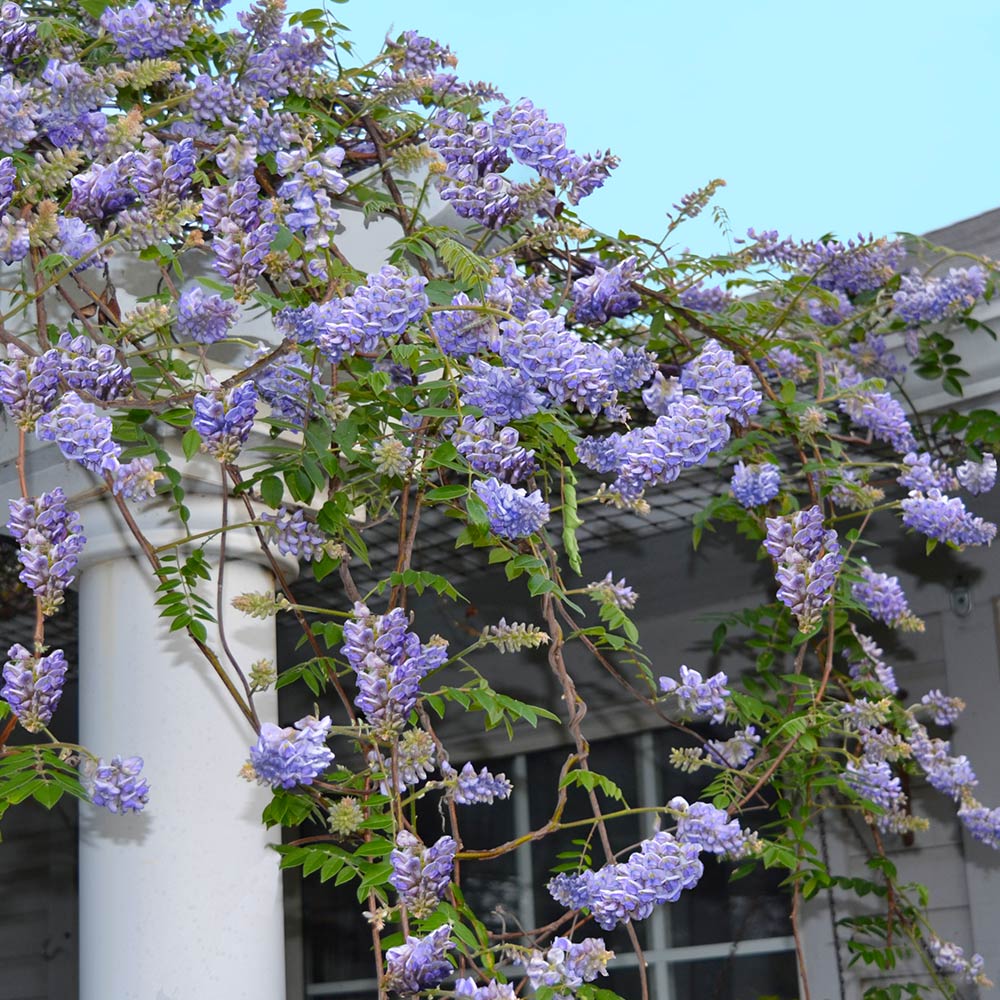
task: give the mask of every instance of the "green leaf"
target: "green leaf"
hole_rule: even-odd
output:
[[[284,488],[282,482],[277,476],[271,475],[267,475],[260,480],[259,487],[262,498],[267,505],[273,509],[278,508],[281,504],[284,494]]]

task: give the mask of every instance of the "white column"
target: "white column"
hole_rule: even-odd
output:
[[[277,855],[267,846],[279,840],[278,830],[265,831],[259,816],[271,793],[238,777],[255,735],[211,668],[184,633],[171,633],[155,606],[155,582],[146,563],[132,553],[133,546],[101,505],[90,505],[83,514],[89,543],[80,583],[80,742],[108,760],[114,754],[143,756],[150,789],[148,805],[141,815],[118,816],[97,808],[80,809],[80,1000],[284,1000],[285,988],[282,897]],[[224,622],[230,649],[244,668],[258,658],[275,656],[274,622],[252,619],[229,608],[232,595],[272,588],[271,572],[250,560],[250,544],[234,537],[224,571]],[[255,699],[262,720],[276,719],[276,698],[271,694]],[[156,545],[165,541],[166,523],[151,532]],[[216,629],[209,625],[209,646],[221,651]],[[205,582],[203,594],[214,602],[215,583]],[[219,499],[205,498],[215,508]]]

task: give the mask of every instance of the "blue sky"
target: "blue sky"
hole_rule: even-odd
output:
[[[925,0],[840,0],[836,5],[782,0],[717,0],[709,6],[671,1],[509,0],[501,4],[434,0],[353,0],[330,8],[349,27],[360,58],[374,54],[387,30],[416,29],[449,44],[459,58],[459,76],[492,81],[512,99],[527,96],[567,126],[570,145],[582,152],[611,147],[623,162],[606,187],[584,202],[580,212],[599,228],[659,235],[671,203],[715,176],[728,181],[716,203],[724,207],[737,236],[753,225],[800,237],[931,230],[1000,205],[997,163],[996,74],[1000,5],[988,0],[931,4]],[[678,241],[701,252],[726,248],[726,236],[707,221],[678,231]],[[316,5],[312,0],[289,0],[291,7]]]

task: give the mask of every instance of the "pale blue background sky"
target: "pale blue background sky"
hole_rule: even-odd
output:
[[[449,44],[458,57],[460,77],[493,81],[513,100],[525,95],[567,125],[570,145],[582,152],[610,146],[623,162],[604,189],[582,203],[582,214],[599,227],[660,234],[666,209],[686,192],[719,175],[729,182],[716,202],[726,209],[738,236],[750,225],[800,237],[865,232],[928,231],[1000,205],[997,163],[997,103],[1000,56],[1000,5],[992,0],[922,1],[716,0],[712,3],[634,0],[507,0],[488,4],[474,0],[353,0],[330,8],[350,28],[360,58],[373,55],[386,32],[413,28]],[[726,237],[707,224],[678,231],[679,242],[701,251],[725,248]],[[290,5],[316,6],[309,0],[289,0]]]

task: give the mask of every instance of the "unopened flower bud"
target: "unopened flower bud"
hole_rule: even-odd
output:
[[[265,593],[246,593],[232,598],[232,607],[252,617],[266,619],[276,614],[280,611],[288,609],[290,605],[284,595],[273,595]]]
[[[341,799],[330,808],[329,815],[329,825],[332,832],[342,837],[346,837],[356,832],[360,827],[364,819],[363,812],[356,798],[346,797]]]

